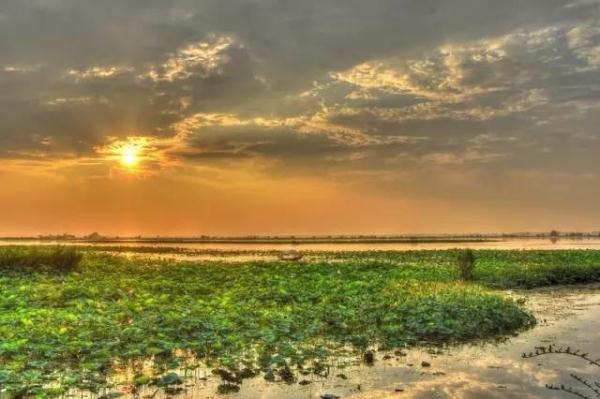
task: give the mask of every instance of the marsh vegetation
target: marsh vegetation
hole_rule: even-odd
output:
[[[132,392],[144,385],[168,391],[178,389],[197,368],[209,366],[223,382],[222,390],[237,390],[243,379],[260,375],[267,380],[297,383],[301,376],[326,374],[330,360],[341,354],[365,360],[374,349],[399,350],[422,343],[439,344],[497,337],[517,332],[535,324],[535,319],[522,303],[505,294],[501,289],[600,281],[600,251],[475,251],[467,276],[459,260],[465,253],[456,250],[438,251],[373,252],[324,254],[305,262],[178,262],[138,257],[129,258],[86,251],[85,255],[67,248],[0,248],[0,387],[3,396],[57,396],[73,389],[101,393],[126,369]]]
[[[64,273],[73,271],[77,268],[84,255],[74,247],[59,246],[57,247],[39,248],[35,247],[21,248],[4,248],[0,254],[0,272],[16,272],[20,273],[27,272],[57,272]]]

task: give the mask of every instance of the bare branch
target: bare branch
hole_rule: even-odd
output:
[[[595,393],[597,397],[600,397],[600,390],[594,387],[594,385],[589,381],[585,379],[584,378],[572,373],[571,377],[583,385],[587,387]],[[594,384],[598,385],[598,383],[594,381]]]
[[[555,390],[565,392],[581,398],[584,399],[591,399],[591,398],[572,388],[573,387],[568,387],[561,384],[560,386],[554,385],[546,385],[546,388],[553,390]]]
[[[573,351],[569,346],[565,349],[561,347],[557,349],[552,344],[547,347],[543,346],[536,348],[535,352],[525,353],[521,354],[523,358],[532,358],[552,354],[564,354],[580,358],[586,361],[590,364],[595,366],[600,367],[600,359],[595,360],[590,358],[588,353],[582,353],[578,350]]]

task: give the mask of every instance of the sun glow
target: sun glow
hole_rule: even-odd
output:
[[[129,143],[123,146],[121,150],[120,159],[121,163],[125,166],[131,168],[136,166],[139,162],[141,147],[138,145]]]
[[[116,162],[120,164],[122,168],[128,171],[137,173],[142,171],[146,167],[148,162],[156,162],[159,155],[150,138],[137,136],[132,136],[124,139],[112,139],[112,143],[106,146],[97,148],[98,153],[107,161]]]

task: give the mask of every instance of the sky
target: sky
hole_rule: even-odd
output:
[[[0,11],[0,235],[31,235],[66,232],[129,235],[360,234],[497,232],[600,229],[600,1],[596,0],[69,0],[1,0]]]

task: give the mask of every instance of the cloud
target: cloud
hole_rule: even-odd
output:
[[[68,75],[72,76],[79,80],[80,79],[101,79],[114,77],[116,75],[132,71],[133,67],[115,66],[102,67],[95,66],[80,70],[72,69],[68,70]]]
[[[0,207],[21,210],[12,214],[14,231],[32,231],[38,225],[50,230],[67,228],[55,222],[57,208],[65,208],[62,219],[84,224],[114,225],[115,214],[123,231],[142,230],[155,233],[185,225],[188,233],[212,223],[219,234],[263,227],[274,231],[373,232],[525,229],[536,228],[597,228],[600,167],[597,160],[600,149],[600,68],[598,26],[600,3],[596,0],[452,0],[257,0],[253,1],[191,0],[2,0],[0,12],[0,183],[11,188],[0,193]],[[122,153],[133,145],[140,155],[135,174],[123,164]],[[169,210],[160,225],[155,217]]]
[[[211,36],[207,40],[191,44],[179,50],[168,58],[164,63],[157,68],[153,68],[145,75],[154,81],[158,81],[165,80],[171,82],[178,80],[184,80],[196,75],[207,77],[214,73],[218,74],[221,66],[229,61],[227,54],[227,50],[235,43],[231,37],[223,36],[219,37]]]
[[[393,175],[390,164],[408,171],[428,167],[511,169],[557,169],[556,157],[562,155],[562,166],[575,172],[594,167],[589,159],[598,145],[594,128],[598,120],[600,61],[598,46],[597,1],[529,0],[516,7],[506,2],[458,0],[451,5],[441,1],[323,1],[285,2],[264,0],[248,3],[170,1],[93,2],[66,0],[47,2],[10,0],[1,8],[0,51],[5,55],[0,66],[0,157],[52,160],[78,157],[104,159],[101,150],[112,142],[141,136],[160,144],[162,152],[191,166],[252,158],[260,165],[278,165],[312,175],[371,174]],[[279,173],[275,166],[268,173]]]
[[[586,61],[591,68],[600,68],[600,25],[596,22],[590,22],[588,23],[579,25],[571,29],[567,32],[568,44],[573,53],[578,57]]]

